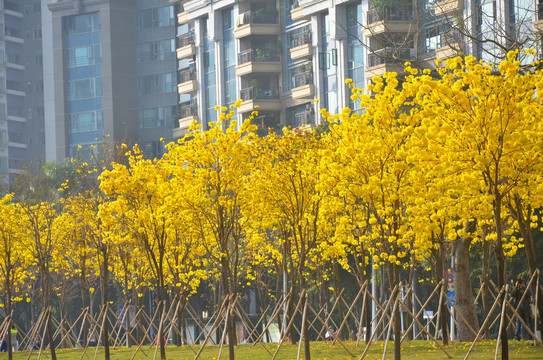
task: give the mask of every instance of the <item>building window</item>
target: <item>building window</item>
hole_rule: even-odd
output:
[[[102,111],[91,111],[87,112],[73,113],[69,115],[69,133],[72,134],[88,132],[94,132],[103,129],[103,118]]]
[[[155,27],[159,27],[170,26],[175,24],[175,15],[173,6],[168,6],[157,8],[140,10],[137,15],[137,24],[138,28],[142,29]]]
[[[81,15],[76,15],[64,17],[64,30],[67,35],[79,34],[83,33],[96,32],[100,30],[100,21],[99,12],[94,12],[96,13],[92,13]]]
[[[170,93],[176,91],[176,85],[177,79],[175,73],[164,73],[162,74],[155,74],[143,76],[138,79],[138,85],[139,95],[145,95],[165,93]]]

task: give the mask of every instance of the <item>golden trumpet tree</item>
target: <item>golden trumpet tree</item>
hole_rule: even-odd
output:
[[[50,310],[52,303],[53,290],[52,281],[52,274],[55,270],[56,261],[60,256],[61,247],[59,245],[59,240],[56,236],[54,228],[57,215],[54,203],[42,202],[35,205],[20,203],[20,224],[23,235],[23,243],[32,258],[32,266],[35,267],[40,279],[42,295],[42,311],[46,312],[45,320],[47,328],[47,335],[52,359],[56,360],[56,355],[52,319],[52,314]]]
[[[12,306],[13,302],[21,300],[22,295],[25,282],[28,278],[32,269],[29,265],[31,264],[31,255],[28,250],[24,245],[23,236],[20,219],[20,210],[17,204],[12,202],[13,195],[9,194],[0,199],[0,276],[3,280],[0,284],[0,290],[2,294],[2,306],[6,315],[10,317],[8,328],[11,328],[12,320],[11,321]],[[8,335],[7,340],[8,345],[9,359],[12,359],[12,350],[11,337]]]
[[[168,147],[168,153],[164,155],[164,160],[171,165],[171,176],[170,181],[173,188],[184,190],[171,196],[184,208],[184,215],[198,235],[211,265],[217,269],[227,310],[233,299],[227,296],[237,297],[239,277],[243,257],[244,221],[241,212],[245,190],[245,182],[252,169],[253,143],[257,137],[253,131],[257,128],[247,120],[237,130],[238,122],[232,121],[225,131],[220,123],[210,124],[211,128],[206,131],[194,131],[176,144],[172,143]],[[228,312],[227,327],[230,360],[234,360],[234,347],[236,343],[235,322],[234,313]],[[235,111],[231,110],[228,114],[222,113],[220,119],[230,120]]]
[[[440,77],[434,78],[426,75],[409,78],[406,86],[416,92],[413,103],[421,109],[421,121],[428,124],[428,146],[448,155],[442,160],[448,174],[462,184],[464,195],[470,197],[468,205],[472,217],[478,220],[492,217],[494,233],[486,238],[494,238],[494,246],[497,263],[498,286],[506,285],[506,256],[514,254],[518,249],[520,240],[513,236],[514,225],[506,229],[509,215],[505,207],[505,198],[514,193],[520,193],[530,184],[529,177],[540,178],[543,131],[541,117],[543,110],[541,95],[543,74],[539,71],[526,73],[520,69],[520,62],[516,60],[517,52],[509,52],[507,60],[494,64],[478,61],[473,57],[449,59],[444,67],[437,70]],[[508,359],[507,330],[501,331],[502,358]]]
[[[329,192],[319,190],[318,151],[319,143],[315,131],[292,131],[285,128],[282,136],[270,134],[262,141],[258,158],[255,163],[255,168],[248,183],[248,197],[250,205],[243,209],[251,227],[249,242],[253,248],[260,246],[276,257],[283,256],[289,266],[289,272],[297,274],[300,290],[306,290],[311,278],[312,270],[326,260],[341,256],[346,251],[341,244],[325,242],[323,234],[328,224],[322,209]],[[309,336],[307,318],[302,322],[305,358],[310,360]],[[280,249],[273,243],[265,240],[273,239],[270,233],[275,235],[275,241],[282,245]],[[301,306],[305,305],[307,297],[302,300]]]
[[[168,285],[180,288],[184,285],[184,302],[190,293],[194,292],[203,274],[200,268],[202,262],[200,258],[204,253],[201,248],[199,252],[194,246],[184,247],[190,243],[181,242],[184,228],[179,227],[185,220],[184,213],[176,203],[175,193],[184,191],[179,187],[173,188],[170,181],[171,169],[169,162],[160,159],[156,160],[145,159],[136,146],[132,153],[128,153],[129,161],[128,166],[115,164],[112,170],[103,172],[101,176],[101,188],[109,199],[100,209],[100,216],[104,224],[109,224],[113,230],[108,234],[112,243],[129,244],[133,250],[144,256],[146,265],[150,271],[146,280],[156,289],[158,297],[158,310],[162,317],[165,310],[166,291]],[[160,340],[161,358],[165,360],[165,351],[164,342]],[[164,338],[164,327],[160,325],[158,331],[159,340]]]
[[[79,287],[83,310],[88,306],[87,299],[89,295],[89,288],[88,283],[89,279],[95,278],[94,260],[97,255],[97,250],[88,240],[86,234],[89,221],[97,216],[96,214],[89,206],[88,200],[85,195],[72,195],[61,199],[60,201],[63,207],[62,211],[55,222],[56,236],[63,242],[64,250],[57,262],[67,277],[79,278]],[[83,332],[83,338],[86,342],[88,338],[88,325],[85,325]]]

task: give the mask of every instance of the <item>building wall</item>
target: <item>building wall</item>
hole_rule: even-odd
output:
[[[340,112],[346,105],[358,111],[343,80],[351,78],[356,86],[362,88],[376,75],[383,75],[385,71],[402,72],[405,62],[409,61],[420,68],[436,68],[436,58],[445,59],[452,56],[473,54],[481,58],[497,61],[503,57],[508,47],[541,47],[541,35],[534,31],[534,24],[538,24],[540,3],[529,0],[398,0],[396,4],[387,3],[384,8],[374,9],[368,0],[279,0],[267,4],[275,4],[279,15],[281,68],[278,73],[280,101],[272,111],[263,110],[265,102],[253,101],[250,105],[260,105],[259,114],[272,113],[275,117],[273,127],[315,125],[320,123],[318,109],[324,107],[331,112]],[[212,105],[224,106],[227,102],[222,95],[224,89],[225,69],[222,65],[224,45],[221,11],[228,7],[232,7],[235,18],[242,19],[244,13],[258,7],[263,1],[215,1],[177,0],[180,24],[194,23],[195,28],[202,33],[197,41],[194,62],[200,75],[194,99],[200,103],[198,119],[205,129],[208,122],[216,118]],[[258,70],[255,65],[249,73],[237,74],[237,89],[239,98],[245,97],[249,79],[270,74],[269,70]],[[264,38],[264,34],[257,35],[253,32],[245,37],[236,37],[235,46],[239,55],[251,48],[258,49],[258,39]],[[211,52],[218,62],[212,71],[204,66],[202,58],[208,59]],[[180,118],[180,127],[174,131],[182,137],[189,123]],[[247,25],[241,20],[235,23],[234,35]],[[487,42],[482,39],[496,40],[500,46]],[[529,63],[534,59],[527,56],[522,61]],[[461,28],[465,35],[459,35],[455,29]],[[236,67],[240,67],[241,61],[238,57]],[[247,107],[243,105],[243,112],[247,113]],[[543,30],[543,19],[539,27]]]

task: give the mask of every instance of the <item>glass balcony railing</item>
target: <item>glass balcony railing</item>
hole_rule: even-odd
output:
[[[20,55],[18,55],[6,53],[6,59],[8,63],[15,64],[20,64],[22,63],[22,59]]]
[[[4,9],[13,11],[17,12],[21,12],[21,8],[20,5],[14,2],[9,1],[5,0],[4,3]]]
[[[240,91],[240,96],[243,101],[253,100],[258,99],[275,99],[279,98],[279,90],[275,88],[268,88],[256,86],[245,88]]]

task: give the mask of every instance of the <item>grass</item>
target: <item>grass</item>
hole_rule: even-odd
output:
[[[354,342],[345,342],[348,350],[355,355],[353,359],[339,343],[333,344],[329,342],[313,342],[311,348],[311,359],[316,360],[344,360],[359,359],[365,347],[361,342],[358,347]],[[439,347],[433,347],[431,342],[423,341],[405,342],[402,346],[402,360],[444,360],[449,358]],[[277,344],[254,345],[245,344],[236,346],[236,360],[265,360],[273,358],[268,352],[273,354],[277,348]],[[533,342],[523,341],[509,341],[510,359],[528,359],[539,360],[543,359],[543,349],[538,346],[532,346]],[[469,357],[470,360],[485,360],[494,359],[496,341],[486,341],[477,343]],[[84,356],[82,349],[76,350],[63,349],[56,352],[58,360],[94,359],[96,348],[89,348]],[[187,346],[180,347],[170,346],[166,350],[168,360],[194,359],[195,353]],[[454,359],[463,359],[472,343],[461,343],[455,342],[445,349]],[[130,360],[136,351],[136,347],[111,349],[111,359],[118,360]],[[296,359],[298,347],[290,344],[284,344],[275,359]],[[383,341],[373,343],[364,359],[371,360],[382,359],[384,343]],[[218,360],[219,346],[206,346],[199,359],[206,360]],[[147,346],[142,348],[145,353],[139,351],[133,359],[153,359],[156,348]],[[28,359],[29,351],[15,352],[13,359],[18,360]],[[386,359],[394,359],[394,347],[392,341],[388,346]],[[221,359],[228,360],[228,347],[224,346],[221,355]],[[104,359],[103,349],[99,348],[97,359]],[[44,352],[40,359],[51,359],[49,352]],[[29,359],[38,359],[38,354],[34,351]],[[0,353],[0,359],[7,359],[7,353]],[[303,360],[303,348],[300,356]],[[199,348],[193,347],[195,352]],[[500,349],[497,357],[500,358]]]

